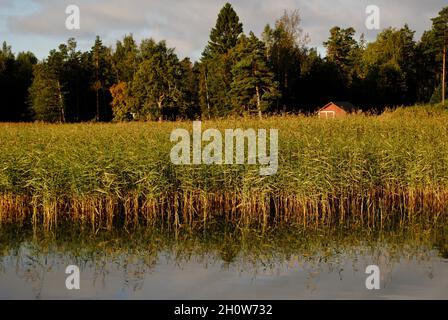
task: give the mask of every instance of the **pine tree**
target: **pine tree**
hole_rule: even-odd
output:
[[[442,103],[445,107],[446,91],[446,63],[448,40],[448,7],[446,7],[441,10],[436,18],[432,19],[433,23],[433,27],[435,39],[435,43],[439,51],[442,55],[442,75],[441,79],[442,93],[441,92],[442,99]]]
[[[266,49],[263,43],[251,32],[248,39],[245,35],[241,37],[238,44],[233,53],[237,62],[232,68],[233,80],[230,93],[234,110],[239,111],[251,111],[256,110],[260,118],[262,117],[262,112],[268,109],[272,100],[278,97],[277,84],[274,80],[274,76],[268,66],[265,54]]]
[[[339,27],[335,27],[330,30],[330,35],[329,40],[323,43],[327,50],[327,61],[335,64],[343,75],[345,80],[349,83],[351,81],[350,76],[350,71],[353,67],[355,62],[354,57],[358,47],[357,41],[354,38],[355,33],[355,29],[351,27],[346,29],[342,29]]]

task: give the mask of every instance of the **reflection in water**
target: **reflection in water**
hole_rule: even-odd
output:
[[[0,232],[0,298],[19,298],[44,299],[48,298],[177,299],[237,299],[358,298],[448,298],[447,230],[446,226],[436,227],[421,224],[405,228],[394,228],[382,231],[326,228],[313,230],[294,227],[264,231],[217,225],[206,230],[167,230],[160,227],[138,229],[127,231],[118,228],[112,231],[101,231],[95,234],[78,227],[59,228],[54,233],[42,232],[25,227],[1,227]],[[377,292],[367,291],[364,285],[366,277],[365,267],[373,263],[380,267],[382,289]],[[81,290],[75,292],[65,289],[65,267],[72,264],[79,266],[81,273]]]

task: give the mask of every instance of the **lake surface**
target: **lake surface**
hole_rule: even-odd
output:
[[[66,230],[59,232],[42,233],[20,228],[8,229],[2,228],[0,232],[0,299],[397,299],[448,299],[448,262],[446,228],[438,231],[423,228],[374,232],[363,232],[292,229],[266,232],[234,229],[204,230],[197,232],[176,232],[159,228],[116,232],[105,231],[93,234],[87,230]],[[80,270],[80,290],[67,290],[65,283],[67,276],[65,270],[68,265],[77,265]],[[368,265],[377,265],[380,270],[380,290],[367,290],[365,283],[368,276],[365,272]]]

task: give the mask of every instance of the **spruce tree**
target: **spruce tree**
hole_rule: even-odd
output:
[[[105,120],[109,117],[111,112],[110,107],[110,98],[108,89],[111,86],[113,78],[112,74],[113,72],[113,60],[111,50],[103,45],[102,41],[98,35],[91,50],[91,62],[93,69],[91,88],[95,91],[96,121]]]
[[[54,72],[47,63],[41,63],[34,66],[34,79],[29,91],[30,102],[34,117],[35,120],[50,122],[65,122],[64,109],[64,104],[60,84],[56,74]]]
[[[217,54],[225,54],[231,49],[236,46],[239,37],[243,31],[243,26],[239,19],[238,15],[234,10],[231,4],[226,3],[219,13],[215,27],[211,30],[210,37],[205,53],[207,55],[214,56]]]
[[[179,117],[190,119],[195,119],[200,115],[198,95],[198,70],[197,65],[193,65],[189,58],[184,58],[180,63],[180,67],[182,74],[180,78],[180,91],[182,95],[182,99],[179,102],[178,118]]]
[[[209,43],[203,53],[199,77],[201,98],[200,96],[202,113],[207,117],[224,116],[231,110],[231,103],[228,95],[232,79],[232,72],[233,62],[231,58],[230,51],[236,46],[239,37],[243,31],[243,26],[237,14],[228,2],[219,13],[215,27],[211,30]]]

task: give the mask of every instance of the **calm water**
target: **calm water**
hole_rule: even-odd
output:
[[[448,269],[447,240],[445,231],[420,230],[395,230],[377,233],[291,230],[262,233],[257,231],[215,230],[177,233],[165,230],[152,229],[124,232],[101,232],[95,235],[78,230],[65,230],[59,234],[42,234],[20,229],[10,230],[0,229],[0,299],[335,299],[415,299],[448,299]],[[373,264],[379,266],[381,274],[381,289],[369,291],[365,288],[366,267]],[[80,269],[80,290],[67,290],[65,286],[65,268],[69,265],[77,265]]]

